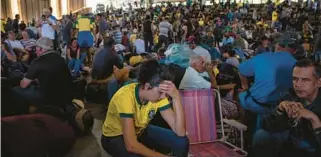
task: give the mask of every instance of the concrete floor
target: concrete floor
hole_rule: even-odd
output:
[[[105,119],[106,110],[104,105],[100,104],[96,104],[88,103],[86,105],[85,103],[85,108],[89,110],[93,114],[94,118],[94,125],[92,130],[92,134],[86,136],[77,138],[77,139],[73,147],[70,151],[65,157],[112,157],[106,153],[103,149],[100,142],[102,131],[102,126]],[[218,129],[218,134],[220,134],[220,129]],[[229,130],[230,129],[226,128],[225,131]],[[193,156],[189,154],[189,157]],[[219,124],[217,127],[219,128]]]
[[[106,153],[102,148],[100,140],[102,131],[101,130],[103,122],[105,118],[105,113],[104,106],[100,104],[86,104],[85,107],[86,108],[91,111],[95,119],[94,120],[94,125],[92,130],[92,134],[87,136],[78,138],[75,143],[73,147],[70,151],[65,157],[112,157]]]

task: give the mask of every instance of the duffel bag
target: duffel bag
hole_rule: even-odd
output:
[[[74,128],[76,135],[80,136],[84,136],[89,134],[91,133],[94,121],[94,119],[92,113],[88,110],[84,108],[84,104],[81,100],[73,99],[72,102],[72,104],[67,106],[67,113],[69,117],[68,119],[70,124]]]

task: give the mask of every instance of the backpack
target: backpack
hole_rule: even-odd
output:
[[[70,124],[73,128],[75,131],[76,135],[80,136],[84,136],[89,134],[91,131],[93,126],[94,120],[92,113],[88,110],[84,108],[84,104],[81,100],[73,99],[71,104],[68,106],[67,107],[68,119]]]

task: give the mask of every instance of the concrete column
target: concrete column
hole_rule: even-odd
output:
[[[12,14],[13,20],[15,16],[17,14],[19,14],[18,1],[19,0],[11,0],[11,4]]]
[[[58,16],[57,9],[58,8],[57,4],[57,0],[50,0],[50,5],[53,9],[52,15],[56,16],[57,17]]]
[[[70,14],[68,12],[68,6],[67,8],[68,4],[67,1],[69,0],[61,0],[61,5],[60,3],[62,10],[61,9],[62,15]]]

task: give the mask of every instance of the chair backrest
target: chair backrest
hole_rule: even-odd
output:
[[[191,144],[196,143],[212,142],[217,140],[216,120],[215,115],[215,99],[217,94],[219,98],[219,96],[215,90],[211,89],[202,89],[198,90],[181,90],[180,92],[182,100],[182,104],[185,112],[186,126],[188,136]]]

